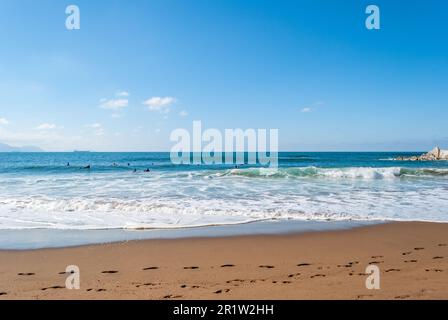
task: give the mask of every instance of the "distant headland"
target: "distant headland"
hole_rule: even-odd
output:
[[[35,146],[12,146],[7,144],[1,143],[0,144],[0,152],[43,152],[45,151],[40,148]]]

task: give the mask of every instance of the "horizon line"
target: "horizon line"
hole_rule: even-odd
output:
[[[310,151],[303,151],[297,150],[293,151],[289,150],[279,150],[278,153],[331,153],[349,153],[353,152],[360,153],[384,153],[399,152],[403,153],[418,152],[427,152],[423,150],[407,150],[403,151],[397,150],[377,150],[367,151],[345,150],[324,150],[316,151],[318,150]],[[171,153],[171,151],[100,151],[90,150],[80,151],[76,150],[68,151],[49,151],[43,150],[41,151],[0,151],[0,153]],[[245,151],[231,151],[234,153],[260,153],[257,151],[253,152]],[[192,153],[209,153],[207,152],[189,152]],[[224,151],[217,151],[215,152],[228,153]]]

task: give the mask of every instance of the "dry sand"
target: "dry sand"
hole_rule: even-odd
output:
[[[409,222],[402,222],[363,227],[350,230],[269,236],[256,236],[133,241],[124,243],[85,246],[72,248],[33,250],[27,251],[0,251],[0,299],[448,299],[448,224]],[[377,265],[381,269],[380,290],[368,290],[365,286],[365,270],[369,263]],[[65,289],[66,265],[76,265],[80,267],[81,287],[78,291]]]

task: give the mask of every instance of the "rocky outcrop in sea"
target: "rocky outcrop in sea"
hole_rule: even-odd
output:
[[[443,150],[438,147],[435,147],[435,148],[428,152],[419,156],[403,157],[403,156],[396,157],[395,160],[406,161],[433,161],[444,160],[448,160],[448,150]]]

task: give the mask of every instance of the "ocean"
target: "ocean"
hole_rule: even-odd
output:
[[[384,152],[344,153],[322,152],[318,153],[300,152],[280,152],[279,157],[279,170],[242,164],[238,169],[231,165],[175,165],[171,163],[169,153],[114,153],[75,152],[71,153],[0,153],[0,230],[46,229],[73,230],[178,228],[235,224],[267,220],[356,221],[425,221],[448,222],[448,162],[418,162],[394,161],[393,157],[416,155],[421,153]],[[83,168],[88,165],[92,166],[89,170]]]

